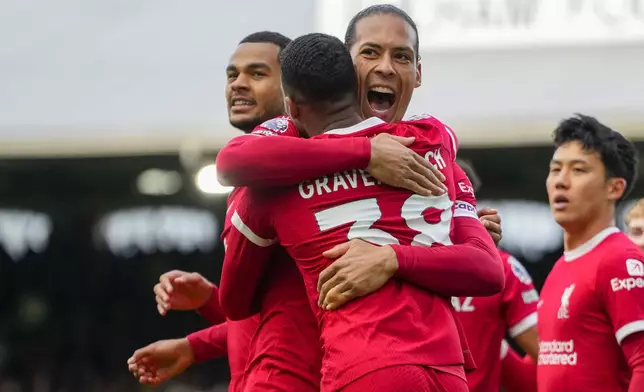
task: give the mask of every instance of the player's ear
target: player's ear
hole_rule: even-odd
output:
[[[611,201],[615,202],[619,200],[625,192],[626,188],[626,179],[613,177],[608,179],[606,184],[607,188],[607,198]]]
[[[419,54],[418,59],[416,66],[416,79],[415,88],[417,88],[421,86],[422,82],[422,62]]]
[[[284,104],[287,115],[292,119],[296,119],[299,117],[300,113],[299,114],[299,109],[294,101],[289,96],[285,96],[284,100]]]

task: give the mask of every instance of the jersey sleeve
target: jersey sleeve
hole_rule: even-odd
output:
[[[505,286],[501,298],[502,303],[501,306],[502,314],[508,328],[509,335],[513,338],[520,335],[530,328],[537,326],[537,304],[539,300],[539,295],[534,286],[531,278],[528,272],[518,260],[512,256],[507,254],[501,254],[506,272]]]
[[[216,358],[227,356],[227,338],[228,324],[225,322],[193,333],[187,336],[187,339],[191,347],[196,361],[201,362]]]
[[[617,342],[621,345],[625,338],[635,333],[644,331],[644,266],[642,255],[632,251],[628,252],[616,250],[614,255],[607,257],[599,264],[596,280],[596,289],[603,301],[607,313],[611,321]]]
[[[216,161],[219,183],[230,186],[243,186],[269,188],[295,185],[303,181],[338,172],[355,169],[364,169],[368,166],[371,155],[371,145],[369,139],[364,137],[342,138],[320,138],[308,139],[300,138],[292,121],[281,118],[280,125],[273,124],[272,120],[259,126],[250,134],[234,138],[218,153]]]
[[[466,296],[488,296],[497,294],[503,290],[504,282],[504,270],[497,250],[491,238],[480,221],[469,219],[455,226],[454,235],[455,245],[427,247],[398,245],[390,245],[395,251],[399,267],[395,276],[441,295],[459,297]]]
[[[259,291],[261,280],[271,255],[274,235],[268,220],[269,211],[258,203],[254,202],[255,197],[252,191],[245,189],[233,206],[234,210],[229,214],[230,228],[226,236],[226,249],[219,290],[221,307],[228,318],[232,320],[241,320],[251,316],[259,311],[258,307]]]
[[[454,212],[454,218],[472,218],[478,220],[476,200],[473,186],[463,169],[458,164],[454,163],[453,169],[454,181],[456,190],[456,194]]]
[[[208,301],[201,308],[197,309],[197,313],[205,319],[212,325],[215,325],[224,322],[226,318],[219,302],[219,291],[217,287],[213,285],[212,293]]]

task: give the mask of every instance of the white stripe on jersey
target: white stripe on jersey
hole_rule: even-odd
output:
[[[241,218],[235,210],[231,218],[231,222],[236,229],[242,234],[250,241],[254,244],[260,247],[266,247],[270,246],[275,243],[275,239],[265,239],[255,234],[241,219]]]

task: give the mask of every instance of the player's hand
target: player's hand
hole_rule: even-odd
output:
[[[415,137],[402,137],[385,134],[380,134],[371,139],[371,158],[367,170],[376,179],[388,185],[399,188],[403,188],[424,196],[441,195],[447,191],[443,183],[446,177],[427,160],[408,148],[414,141]]]
[[[502,238],[501,218],[496,209],[483,208],[477,212],[478,217],[483,224],[497,246],[500,242]]]
[[[140,349],[136,350],[132,356],[127,361],[129,370],[140,383],[147,384],[158,385],[181,373],[187,368],[194,363],[194,354],[186,337],[181,339],[161,340]]]
[[[398,263],[394,250],[390,247],[373,245],[359,239],[355,239],[337,246],[323,253],[323,256],[336,260],[320,274],[317,287],[319,294],[319,306],[327,310],[334,310],[351,300],[372,293],[380,288],[394,275],[398,268]]]
[[[160,275],[159,282],[154,287],[155,298],[158,311],[161,315],[165,315],[169,310],[192,310],[200,308],[207,303],[213,292],[214,285],[204,277],[197,273],[190,273],[178,270],[174,270]]]

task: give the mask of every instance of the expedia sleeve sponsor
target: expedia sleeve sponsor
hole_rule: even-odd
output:
[[[454,217],[470,217],[478,220],[477,211],[476,207],[469,203],[462,201],[457,200],[455,203]]]

